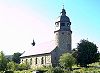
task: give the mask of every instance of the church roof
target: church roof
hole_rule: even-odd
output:
[[[39,45],[33,46],[34,47],[30,49],[22,54],[20,57],[28,57],[29,56],[42,54],[49,53],[55,49],[56,47],[56,46],[54,42],[55,41],[49,41],[51,42],[46,42]]]

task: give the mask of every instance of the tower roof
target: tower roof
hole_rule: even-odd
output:
[[[62,16],[66,15],[66,12],[64,8],[63,7],[61,14]]]
[[[66,15],[66,10],[64,8],[64,6],[61,12],[61,16],[58,17],[57,22],[59,21],[62,22],[62,21],[65,22],[70,21],[69,17],[67,16]]]

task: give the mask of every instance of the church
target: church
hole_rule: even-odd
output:
[[[55,39],[53,41],[47,42],[44,43],[37,46],[34,46],[31,50],[30,52],[30,49],[28,53],[27,51],[23,53],[20,57],[20,62],[23,63],[30,63],[28,64],[32,67],[30,68],[34,67],[47,66],[51,65],[52,66],[57,66],[59,63],[59,59],[62,54],[67,52],[71,52],[72,41],[71,34],[72,36],[71,25],[70,19],[66,14],[66,10],[63,8],[60,14],[61,14],[58,19],[55,23],[55,32],[54,30]]]

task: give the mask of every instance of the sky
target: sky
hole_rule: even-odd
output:
[[[63,8],[63,4],[66,11],[66,15],[69,17],[72,24],[71,23],[72,37],[72,48],[76,48],[77,47],[77,43],[79,43],[81,39],[85,39],[90,41],[91,42],[92,42],[98,46],[98,50],[100,51],[100,0],[0,0],[0,51],[2,51],[7,55],[14,54],[12,53],[19,52],[23,52],[28,50],[31,48],[33,49],[34,47],[30,44],[33,42],[33,38],[36,44],[36,45],[45,42],[50,41],[54,39],[54,37],[55,23],[58,17],[59,16],[60,16],[61,9]]]

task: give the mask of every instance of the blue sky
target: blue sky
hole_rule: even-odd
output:
[[[12,54],[15,52],[21,52],[29,50],[29,48],[34,48],[30,45],[34,37],[36,44],[40,44],[40,43],[49,41],[55,38],[53,32],[55,28],[54,26],[57,18],[60,14],[61,10],[63,6],[62,6],[64,3],[64,7],[66,11],[67,17],[68,15],[70,19],[72,24],[71,26],[72,32],[72,47],[75,48],[78,42],[82,39],[87,39],[90,41],[96,43],[99,48],[100,51],[100,39],[99,41],[100,33],[99,29],[100,27],[100,6],[100,0],[0,0],[0,35],[1,33],[0,42],[0,50],[3,50],[5,54]]]

